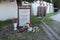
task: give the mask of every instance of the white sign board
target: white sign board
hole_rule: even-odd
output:
[[[25,26],[27,24],[25,23],[30,23],[30,9],[19,9],[19,26]]]

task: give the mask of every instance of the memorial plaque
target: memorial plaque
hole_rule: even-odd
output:
[[[19,26],[25,26],[27,24],[25,23],[30,23],[30,10],[32,9],[25,7],[27,8],[22,7],[24,8],[20,8],[19,11]]]

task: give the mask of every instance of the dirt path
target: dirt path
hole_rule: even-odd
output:
[[[10,25],[8,26],[10,27],[6,26],[0,30],[0,36],[5,37],[8,35],[9,35],[9,32],[10,34],[13,29],[12,25]]]
[[[41,27],[40,25],[39,27],[40,31],[36,33],[28,32],[22,32],[24,33],[17,32],[12,30],[12,25],[10,26],[8,26],[1,31],[0,32],[0,38],[2,38],[2,40],[49,40],[49,38],[45,32]]]

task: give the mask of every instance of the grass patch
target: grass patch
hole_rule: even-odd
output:
[[[6,25],[8,25],[12,23],[12,20],[7,20],[3,21],[0,21],[0,28],[1,28]]]
[[[54,20],[49,17],[56,15],[56,13],[50,13],[45,15],[47,16],[46,17],[44,21],[45,23],[49,23],[53,21]]]
[[[33,25],[37,25],[41,23],[40,19],[36,16],[31,16],[31,21]]]
[[[46,17],[48,17],[56,15],[56,13],[50,13],[46,14]]]
[[[46,23],[49,23],[53,21],[51,18],[47,18],[43,21]]]

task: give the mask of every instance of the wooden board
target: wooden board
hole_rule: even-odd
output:
[[[38,9],[37,16],[45,17],[46,15],[46,7],[38,7],[37,11]]]

